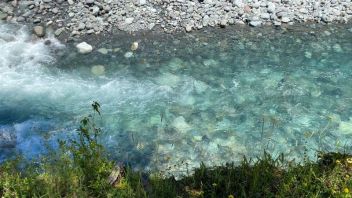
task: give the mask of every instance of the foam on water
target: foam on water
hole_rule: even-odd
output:
[[[23,152],[27,156],[32,156],[39,153],[43,146],[43,134],[51,131],[62,132],[73,131],[65,123],[71,126],[78,123],[72,123],[69,121],[79,119],[84,115],[90,114],[90,105],[93,100],[97,100],[105,106],[110,107],[105,110],[107,115],[119,112],[123,106],[130,106],[126,113],[143,114],[148,107],[148,103],[155,102],[160,98],[166,97],[170,91],[147,81],[145,82],[126,77],[121,77],[112,79],[106,78],[101,78],[83,79],[71,73],[58,70],[51,68],[56,61],[55,54],[61,50],[65,50],[65,46],[59,43],[55,38],[51,37],[47,39],[33,39],[26,27],[21,27],[14,25],[8,25],[0,24],[0,115],[0,124],[9,125],[16,138],[16,143],[17,151]]]

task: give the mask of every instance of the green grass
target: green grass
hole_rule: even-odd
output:
[[[100,115],[99,104],[93,103],[94,116],[83,118],[78,131],[78,138],[60,142],[60,149],[35,162],[21,159],[11,160],[0,165],[0,197],[118,197],[136,198],[143,197],[167,198],[182,197],[223,197],[227,198],[240,197],[351,197],[352,183],[352,155],[337,153],[320,153],[316,162],[307,161],[303,164],[297,164],[286,162],[283,155],[275,158],[264,152],[262,156],[254,161],[244,158],[240,164],[227,164],[215,167],[207,167],[203,164],[198,168],[194,170],[193,174],[185,177],[180,180],[176,180],[172,177],[166,178],[152,174],[136,172],[127,167],[123,168],[115,166],[113,162],[109,160],[103,147],[97,142],[101,130],[95,126],[94,117]]]

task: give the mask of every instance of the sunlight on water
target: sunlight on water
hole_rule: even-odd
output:
[[[314,34],[298,32],[268,34],[251,31],[242,35],[225,33],[218,30],[211,34],[181,35],[166,39],[160,38],[141,39],[140,47],[130,59],[123,56],[130,48],[131,40],[117,39],[101,44],[104,48],[101,53],[96,50],[88,56],[78,54],[69,46],[65,46],[53,38],[47,40],[33,40],[25,28],[7,25],[0,25],[0,127],[0,159],[5,159],[17,152],[32,157],[42,152],[45,144],[54,144],[57,138],[61,138],[73,132],[81,117],[90,113],[90,104],[93,100],[102,103],[103,117],[97,120],[104,130],[103,142],[114,159],[130,163],[138,168],[166,170],[171,168],[171,173],[185,172],[187,168],[198,166],[201,161],[211,165],[240,160],[242,155],[257,156],[265,149],[276,156],[283,151],[291,159],[301,160],[303,156],[314,157],[316,150],[350,150],[352,129],[352,33],[346,27],[332,27],[318,30]]]

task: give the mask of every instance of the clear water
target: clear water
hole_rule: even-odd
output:
[[[316,151],[351,151],[352,117],[352,40],[351,25],[318,27],[297,27],[288,31],[269,29],[248,29],[244,27],[208,31],[184,35],[124,35],[106,36],[106,41],[94,45],[108,49],[107,55],[96,51],[88,55],[77,54],[72,44],[63,45],[52,37],[49,42],[33,39],[25,28],[6,24],[0,24],[0,159],[5,160],[18,152],[30,158],[45,153],[46,145],[55,145],[57,138],[64,138],[74,132],[80,118],[91,113],[90,105],[92,101],[99,101],[102,105],[103,117],[97,121],[104,131],[102,141],[114,160],[131,163],[134,167],[146,170],[168,170],[174,174],[184,173],[202,161],[211,165],[240,160],[242,155],[253,156],[260,155],[264,149],[275,155],[285,153],[288,159],[300,160],[306,155],[313,158]],[[139,48],[130,59],[124,57],[133,41],[139,41]],[[96,75],[91,72],[94,65],[104,65],[105,71],[103,75]]]

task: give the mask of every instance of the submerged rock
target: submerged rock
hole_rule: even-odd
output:
[[[96,65],[91,68],[91,73],[95,75],[100,76],[105,74],[105,67],[102,65]]]
[[[126,52],[124,55],[125,58],[129,58],[133,57],[133,52]]]
[[[131,51],[136,51],[138,48],[138,42],[133,42],[131,46]]]
[[[77,48],[79,53],[83,54],[87,54],[91,52],[92,52],[93,48],[92,46],[85,42],[84,42],[77,44],[76,47]]]
[[[156,79],[158,83],[158,84],[162,85],[166,85],[172,87],[177,87],[180,81],[181,80],[179,76],[169,73],[165,73],[163,74]]]
[[[204,92],[205,92],[205,91],[208,87],[209,86],[205,83],[201,81],[195,80],[194,83],[194,88],[196,92],[196,93],[200,94]]]
[[[349,121],[341,121],[339,125],[339,128],[338,128],[340,132],[346,135],[348,134],[352,134],[352,118],[349,118]]]
[[[105,48],[101,48],[97,50],[98,52],[105,55],[108,54],[108,50]]]
[[[178,116],[180,117],[175,118],[172,123],[171,126],[175,128],[178,132],[183,133],[184,133],[191,129],[191,127],[185,120],[183,116]]]

